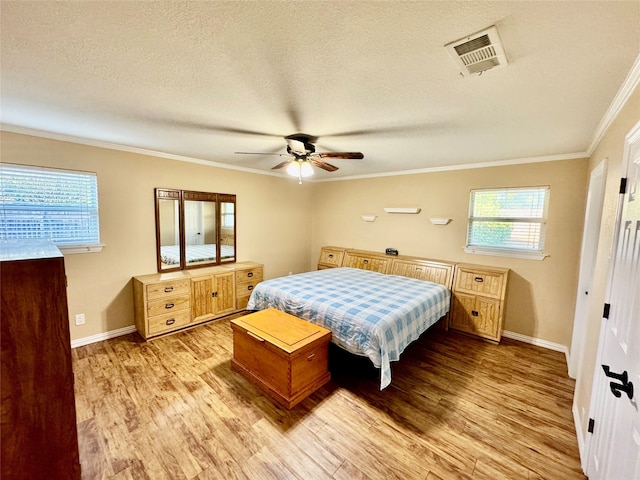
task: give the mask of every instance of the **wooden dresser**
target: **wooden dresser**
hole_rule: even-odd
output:
[[[57,248],[48,242],[22,240],[18,242],[0,242],[1,308],[1,336],[2,340],[1,363],[1,478],[6,480],[31,479],[73,480],[80,479],[80,469],[76,423],[74,384],[71,355],[64,258]]]
[[[238,263],[167,273],[162,273],[137,276],[133,278],[136,329],[145,340],[189,327],[217,318],[244,310],[252,290],[256,284],[263,280],[263,265],[253,262],[238,262]]]
[[[454,276],[452,307],[449,324],[450,328],[496,342],[500,341],[503,329],[507,286],[509,269],[491,267],[467,264],[457,264]]]

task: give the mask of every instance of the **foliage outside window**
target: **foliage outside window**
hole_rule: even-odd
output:
[[[491,189],[471,190],[470,200],[466,252],[484,254],[522,257],[542,260],[545,256],[543,252],[549,193],[549,186],[536,187]]]
[[[96,173],[7,164],[0,164],[0,240],[23,239],[46,239],[57,245],[64,253],[75,253],[101,250],[99,227],[97,179]]]

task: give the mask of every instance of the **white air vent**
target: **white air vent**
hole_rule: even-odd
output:
[[[492,27],[464,38],[445,45],[445,47],[456,63],[459,67],[462,75],[467,76],[478,74],[490,69],[507,65],[507,60],[496,26]]]

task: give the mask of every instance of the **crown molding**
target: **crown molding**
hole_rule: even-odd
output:
[[[239,171],[270,176],[283,177],[282,174],[215,162],[197,158],[167,153],[159,151],[108,142],[99,140],[40,130],[3,123],[0,123],[0,131],[26,135],[78,144],[149,156],[157,157],[179,161],[204,165],[219,168]]]
[[[613,100],[607,111],[601,120],[594,134],[594,136],[587,150],[588,157],[590,157],[608,129],[628,100],[640,82],[640,55],[638,55],[631,69]]]
[[[177,155],[149,149],[118,144],[99,140],[40,130],[0,122],[0,131],[26,135],[84,145],[149,156],[157,157],[220,168],[276,177],[284,178],[284,175],[277,173],[220,163],[192,157]],[[485,162],[435,167],[414,170],[385,172],[377,174],[367,174],[363,175],[323,179],[305,178],[305,183],[316,183],[393,176],[409,175],[438,172],[523,164],[575,159],[588,158],[588,154],[584,152],[575,153]]]
[[[506,166],[567,160],[584,159],[588,158],[587,152],[577,152],[565,154],[504,160],[444,166],[426,168],[413,170],[385,172],[377,174],[371,174],[345,177],[313,180],[316,183],[351,180],[373,178],[394,176],[411,175],[449,171]]]

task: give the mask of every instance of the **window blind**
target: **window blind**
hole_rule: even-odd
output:
[[[467,242],[467,247],[481,247],[532,252],[541,252],[543,248],[549,187],[539,187],[471,190]]]
[[[0,164],[0,239],[49,239],[57,245],[94,245],[100,243],[99,228],[97,178],[96,173],[7,164]]]

